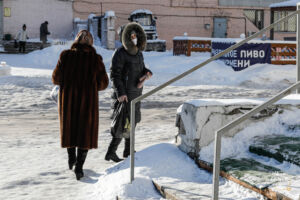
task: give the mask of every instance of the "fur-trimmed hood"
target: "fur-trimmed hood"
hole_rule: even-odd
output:
[[[147,38],[145,33],[143,29],[138,23],[132,22],[133,23],[128,23],[125,27],[122,33],[122,43],[127,52],[132,55],[135,55],[139,52],[137,51],[142,51],[146,48],[146,44]],[[135,31],[137,36],[137,46],[135,46],[131,40],[131,32],[134,31]]]

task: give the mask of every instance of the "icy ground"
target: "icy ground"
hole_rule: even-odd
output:
[[[142,122],[138,125],[136,133],[137,167],[137,182],[132,185],[125,184],[129,182],[128,160],[118,165],[103,160],[111,137],[109,133],[110,117],[110,88],[100,93],[99,149],[90,151],[84,166],[85,177],[79,182],[75,180],[74,173],[67,169],[67,155],[66,150],[60,148],[57,106],[49,96],[52,87],[51,74],[56,64],[60,52],[70,46],[55,46],[25,55],[10,55],[0,54],[0,61],[6,61],[11,67],[11,76],[0,76],[0,199],[113,199],[118,195],[124,199],[159,199],[160,197],[151,184],[150,178],[164,176],[167,171],[174,179],[182,178],[178,174],[185,172],[185,176],[199,181],[211,183],[211,176],[200,170],[196,170],[193,162],[171,144],[177,132],[175,125],[175,117],[178,106],[188,99],[211,98],[257,98],[269,97],[295,81],[296,68],[292,65],[285,66],[263,65],[255,65],[246,70],[239,72],[235,72],[229,67],[218,61],[205,66],[194,74],[170,86],[143,101]],[[200,63],[210,56],[206,54],[194,54],[190,57],[181,56],[173,57],[171,52],[160,53],[153,52],[144,54],[145,62],[154,73],[153,78],[145,85],[145,92],[164,82],[178,74]],[[223,180],[220,195],[230,199],[260,199],[261,197],[247,190],[241,189],[234,184]],[[102,55],[108,72],[110,59],[113,52],[100,48],[96,50]],[[122,156],[123,144],[118,149],[118,154]],[[166,157],[170,157],[170,161],[165,163]],[[168,144],[156,145],[160,143],[170,143]],[[177,167],[178,163],[182,167]]]

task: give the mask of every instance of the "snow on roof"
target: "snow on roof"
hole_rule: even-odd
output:
[[[94,19],[92,18],[96,17],[96,15],[92,13],[88,16],[88,19]]]
[[[234,43],[235,42],[239,42],[243,40],[242,38],[215,38],[203,37],[199,37],[181,36],[176,36],[172,39],[175,40],[206,40],[214,42],[222,42],[226,43],[230,42]],[[296,41],[291,41],[273,40],[261,40],[260,38],[256,38],[249,41],[248,43],[295,43],[296,45]]]
[[[300,0],[288,0],[290,1],[286,1],[278,3],[274,3],[270,5],[271,8],[280,7],[296,7],[297,3],[300,2]]]
[[[132,15],[136,15],[135,14],[139,13],[152,14],[150,15],[154,14],[149,10],[145,9],[138,9],[134,11],[130,14]]]
[[[115,17],[115,12],[113,11],[106,11],[105,14],[104,18],[113,17]]]
[[[154,40],[147,40],[147,43],[155,43],[162,42],[166,42],[166,40],[156,39]]]

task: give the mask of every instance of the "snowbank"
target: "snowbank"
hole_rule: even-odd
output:
[[[128,159],[121,163],[107,170],[95,186],[95,193],[88,199],[98,199],[115,200],[117,195],[121,199],[162,199],[155,189],[152,183],[152,179],[160,180],[167,179],[173,182],[194,182],[202,184],[207,188],[207,184],[212,184],[212,175],[198,168],[192,159],[178,149],[175,145],[166,143],[161,144],[155,145],[136,153],[135,170],[135,181],[131,184],[129,183],[130,165],[130,160]],[[222,197],[230,197],[230,199],[245,199],[258,197],[259,195],[252,193],[245,189],[239,187],[239,193],[235,192],[237,184],[225,182],[221,180],[220,195]],[[207,195],[211,195],[211,190],[209,190]],[[246,193],[242,191],[248,191]]]
[[[281,114],[276,113],[275,115],[268,119],[263,122],[255,123],[244,129],[238,134],[232,138],[222,138],[222,144],[221,159],[238,156],[240,158],[247,157],[248,153],[249,145],[250,145],[249,140],[256,136],[273,135],[287,135],[293,137],[300,137],[300,129],[296,129],[295,131],[287,131],[287,127],[283,125],[287,125],[300,124],[300,110],[295,108],[290,110],[286,110]],[[212,162],[214,155],[214,145],[212,142],[209,146],[202,148],[200,154],[200,158],[208,162]]]
[[[195,107],[206,106],[215,106],[222,105],[226,106],[231,105],[258,105],[263,103],[269,99],[196,99],[194,100],[189,100],[185,102],[185,103],[194,105]],[[275,103],[276,104],[299,105],[300,103],[300,95],[298,94],[293,94],[287,96]]]
[[[285,66],[266,64],[258,64],[251,66],[246,69],[239,72],[233,71],[231,67],[227,66],[221,61],[214,61],[201,68],[184,78],[171,85],[178,86],[205,85],[218,85],[237,86],[253,88],[260,88],[281,89],[285,88],[295,82],[296,78],[296,65],[283,65]],[[165,52],[143,52],[145,62],[153,73],[153,75],[151,79],[144,84],[148,86],[156,86],[162,84],[180,74],[205,61],[210,58],[210,53],[192,53],[192,57],[180,56],[174,56],[171,51]],[[65,45],[56,45],[24,55],[13,55],[5,54],[1,55],[1,60],[6,61],[8,65],[19,68],[29,68],[53,70],[55,67],[60,54],[63,50],[71,48],[72,40]],[[102,55],[107,72],[109,72],[110,63],[114,51],[105,49],[97,46],[96,49],[98,53]]]
[[[6,63],[7,62],[1,61],[0,66],[0,76],[5,76],[10,75],[11,67],[10,69],[10,65],[9,67]]]

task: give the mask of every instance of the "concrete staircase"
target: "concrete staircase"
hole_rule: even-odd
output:
[[[295,174],[288,173],[282,167],[283,165],[292,166],[295,168],[300,167],[300,137],[296,137],[283,135],[268,135],[266,136],[253,137],[249,150],[249,157],[245,158],[227,158],[221,161],[221,170],[220,175],[223,177],[240,185],[263,195],[268,199],[276,199],[289,200],[293,199],[300,200],[300,174],[294,173]],[[178,183],[174,184],[165,180],[153,180],[154,185],[161,194],[168,199],[211,199],[212,186],[205,185],[197,183]],[[213,167],[212,163],[208,163],[194,158],[199,167],[212,173]],[[287,129],[297,129],[300,127],[296,126],[288,126]]]
[[[4,52],[0,52],[2,53],[17,54],[19,53],[19,47],[16,48],[14,42],[15,41],[5,41],[3,42]],[[26,49],[25,53],[28,53],[36,50],[40,50],[41,46],[41,42],[26,42]],[[44,48],[51,46],[51,45],[52,44],[48,43],[44,45]]]

